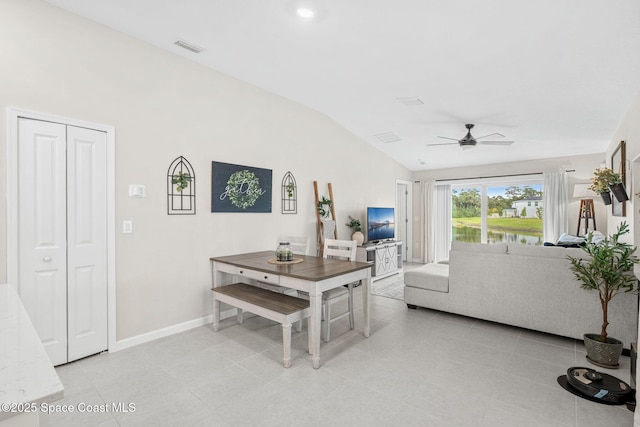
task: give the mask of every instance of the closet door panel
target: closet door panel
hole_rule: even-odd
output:
[[[18,289],[26,309],[53,363],[58,364],[67,362],[67,298],[66,281],[67,277],[66,236],[66,131],[65,125],[20,118],[18,126],[18,183],[19,193],[18,202],[19,264],[18,273]]]
[[[107,349],[107,233],[106,133],[94,130],[68,126],[67,134],[67,179],[68,197],[67,201],[68,239],[68,320],[69,362]]]

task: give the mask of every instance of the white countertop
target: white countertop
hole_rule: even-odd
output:
[[[0,403],[37,403],[54,401],[63,397],[64,388],[16,291],[12,285],[0,284]],[[9,413],[0,411],[0,421],[19,413]]]

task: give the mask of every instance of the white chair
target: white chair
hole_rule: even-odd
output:
[[[293,253],[301,255],[307,255],[309,246],[310,238],[306,236],[285,236],[278,239],[278,244],[282,242],[289,242]],[[259,287],[281,293],[283,293],[296,296],[296,291],[288,288],[259,281],[256,283]]]
[[[307,236],[284,236],[279,239],[278,243],[283,242],[289,242],[293,253],[295,254],[304,255],[308,254],[310,238]],[[256,285],[261,288],[276,292],[294,296],[299,295],[297,291],[292,289],[259,281],[257,281]],[[302,328],[302,321],[297,321],[295,327],[297,332],[300,332]]]
[[[309,236],[285,236],[281,238],[280,242],[289,242],[291,247],[294,254],[304,255],[308,255],[310,240]]]
[[[308,255],[310,240],[309,236],[284,236],[280,238],[279,242],[289,242],[292,250],[293,254],[304,255]],[[291,295],[297,295],[302,297],[308,299],[308,295],[300,295],[299,291],[288,289],[281,291]],[[296,331],[300,332],[302,328],[302,321],[296,322]]]
[[[323,307],[324,323],[322,329],[325,343],[330,341],[330,327],[332,323],[346,316],[349,316],[350,329],[354,329],[353,298],[353,289],[354,283],[349,283],[346,288],[342,286],[323,292]],[[323,254],[323,258],[334,258],[355,261],[357,244],[356,240],[347,240],[325,239],[324,243]],[[331,304],[342,300],[347,298],[348,310],[333,317],[331,315]]]
[[[278,243],[285,242],[289,242],[293,254],[304,255],[308,255],[309,246],[310,238],[307,236],[285,236],[280,238]],[[292,295],[296,295],[296,291],[289,288],[279,287],[274,286],[276,285],[270,285],[273,286],[271,290]]]

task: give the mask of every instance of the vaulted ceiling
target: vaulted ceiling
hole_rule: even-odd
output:
[[[628,107],[640,89],[640,2],[636,0],[447,0],[47,0],[48,2],[169,51],[265,89],[323,113],[411,170],[422,170],[604,152]],[[499,132],[485,140],[514,141],[512,145],[480,145],[464,151],[455,141],[466,136],[465,123],[475,124],[472,134],[477,137]],[[179,39],[204,50],[197,54],[174,44]],[[315,12],[314,18],[302,18],[295,12],[302,6]],[[429,146],[449,142],[454,144]]]

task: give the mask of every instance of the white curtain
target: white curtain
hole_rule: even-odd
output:
[[[434,230],[433,234],[434,238],[434,249],[432,262],[437,262],[448,259],[452,236],[451,235],[451,217],[452,213],[451,200],[451,185],[436,185],[434,190],[433,217]]]
[[[543,238],[545,242],[555,243],[562,234],[568,232],[568,201],[569,197],[568,190],[568,178],[566,172],[562,171],[558,172],[548,172],[544,173],[543,203],[544,208],[543,215]]]
[[[433,260],[434,247],[433,228],[434,221],[433,216],[433,181],[428,181],[426,182],[419,182],[419,191],[413,193],[419,195],[419,204],[420,210],[419,214],[421,219],[420,226],[420,247],[421,251],[419,260],[424,263],[432,262]]]

